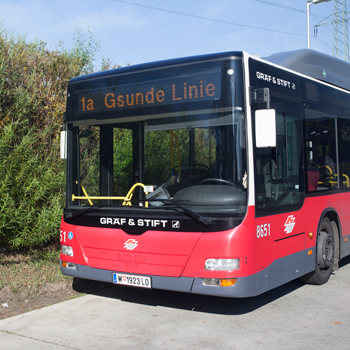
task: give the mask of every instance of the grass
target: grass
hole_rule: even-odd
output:
[[[60,267],[60,255],[59,242],[48,247],[39,250],[27,252],[9,252],[0,247],[0,320],[9,317],[50,305],[66,300],[81,296],[87,293],[93,293],[101,290],[105,288],[110,288],[111,284],[97,281],[78,279],[62,275]]]
[[[16,293],[24,291],[29,294],[35,294],[45,285],[49,283],[54,283],[71,279],[72,278],[62,275],[60,268],[60,261],[59,257],[60,253],[58,247],[52,247],[41,251],[34,251],[27,253],[12,253],[0,252],[0,289],[7,286],[12,292]]]

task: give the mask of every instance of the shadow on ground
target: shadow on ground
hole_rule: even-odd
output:
[[[153,289],[153,290],[123,286],[117,286],[107,283],[85,280],[75,278],[73,282],[73,289],[78,292],[98,295],[102,297],[118,299],[122,301],[154,306],[160,306],[188,310],[199,312],[212,313],[226,315],[237,315],[249,313],[290,293],[291,293],[304,286],[304,284],[296,280],[279,287],[256,297],[240,299],[234,299],[192,294]],[[343,266],[350,264],[350,256],[341,261],[340,266],[340,272]]]

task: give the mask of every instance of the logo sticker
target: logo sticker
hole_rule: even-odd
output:
[[[180,228],[180,221],[172,221],[172,228]]]
[[[284,225],[285,226],[285,230],[284,231],[288,234],[292,232],[295,225],[295,219],[296,219],[293,215],[289,215],[291,216],[288,216],[286,221]]]
[[[69,240],[72,240],[73,238],[73,232],[69,232],[68,235]]]
[[[135,249],[138,245],[138,241],[137,241],[134,239],[131,239],[127,240],[124,244],[124,248],[128,249],[126,250],[131,250]]]

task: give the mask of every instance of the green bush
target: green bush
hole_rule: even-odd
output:
[[[24,37],[11,34],[0,27],[0,198],[0,245],[13,249],[27,249],[31,250],[44,245],[59,237],[59,227],[64,204],[64,162],[59,155],[59,133],[65,111],[67,82],[73,77],[92,72],[94,55],[99,48],[99,44],[89,31],[86,35],[78,28],[75,34],[75,44],[71,50],[66,50],[61,43],[55,51],[49,51],[43,41],[27,43]]]

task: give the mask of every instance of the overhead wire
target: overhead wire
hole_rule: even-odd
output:
[[[229,25],[244,27],[252,29],[262,30],[266,31],[273,32],[290,35],[301,36],[307,36],[304,34],[295,33],[266,28],[253,26],[245,24],[228,21],[213,18],[197,15],[192,14],[179,11],[172,10],[149,5],[142,4],[131,1],[125,0],[112,0],[115,2],[123,3],[129,5],[145,8],[172,14],[214,22]],[[267,0],[252,0],[264,4],[277,7],[296,12],[306,14],[307,11],[284,5],[280,4]],[[316,39],[330,49],[330,45],[329,45],[318,37],[314,36],[315,40]],[[315,19],[319,20],[321,16],[316,14],[310,13],[310,16]],[[326,27],[327,30],[331,30],[330,29]]]
[[[314,38],[323,44],[331,50],[332,50],[332,46],[327,43],[321,39],[317,36],[314,36]],[[339,50],[340,51],[341,51],[342,54],[343,52],[344,51]]]
[[[263,0],[252,0],[255,1],[260,2],[266,4],[271,5],[273,6],[282,8],[301,13],[306,13],[306,11],[287,6],[272,2],[273,1]]]
[[[283,31],[272,29],[260,27],[253,26],[245,24],[237,23],[213,18],[197,15],[187,13],[178,11],[171,10],[154,6],[147,5],[125,0],[112,0],[112,1],[126,4],[130,5],[159,11],[177,15],[193,18],[209,21],[230,25],[248,28],[253,29],[266,31],[284,34],[304,37],[307,35],[296,33]]]
[[[283,5],[267,0],[251,0],[254,1],[277,7],[297,12],[306,14],[307,12],[307,11]],[[317,14],[314,13],[310,11],[309,15],[315,19],[316,20],[321,21],[323,18],[324,20],[324,16]]]
[[[307,13],[307,11],[287,6],[280,4],[267,0],[252,0],[254,1],[277,7],[301,13]],[[315,14],[311,12],[310,11],[309,15],[318,21],[321,21],[323,18],[323,16]],[[324,41],[319,38],[318,36],[314,35],[315,40],[316,39],[327,47],[331,49],[332,49],[332,47]],[[327,31],[332,32],[332,31],[328,26],[324,26]]]

